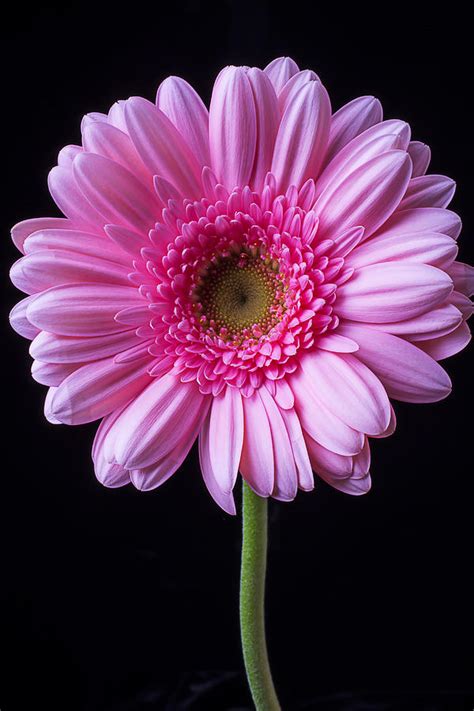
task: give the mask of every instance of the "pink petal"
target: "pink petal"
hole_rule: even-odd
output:
[[[337,333],[326,333],[318,339],[317,344],[318,348],[336,353],[352,353],[358,351],[358,344],[354,341]]]
[[[241,456],[244,433],[244,424],[242,398],[240,392],[237,388],[227,386],[222,393],[213,399],[209,419],[207,445],[209,449],[207,456],[214,476],[223,492],[230,494],[235,484]]]
[[[107,119],[110,124],[123,132],[128,134],[128,130],[124,114],[124,109],[126,101],[122,100],[118,100],[113,104],[109,110]]]
[[[446,176],[438,175],[428,175],[411,179],[406,193],[400,205],[400,210],[424,207],[432,207],[445,208],[451,201],[454,195],[456,187],[455,182]]]
[[[47,392],[44,403],[44,416],[48,422],[54,425],[58,425],[63,424],[53,416],[51,412],[50,405],[51,402],[57,389],[56,387],[50,387]]]
[[[89,126],[96,122],[101,123],[108,123],[109,119],[108,115],[100,112],[91,112],[83,116],[81,123],[81,133]]]
[[[203,424],[199,437],[199,455],[200,465],[204,481],[209,492],[218,505],[225,511],[232,515],[236,514],[235,504],[232,492],[224,490],[220,481],[216,478],[216,474],[211,466],[210,461],[209,432],[209,414]]]
[[[274,456],[270,424],[262,400],[257,390],[252,397],[243,399],[244,419],[244,436],[240,468],[242,475],[252,489],[260,496],[267,497],[271,495],[274,487]]]
[[[451,265],[447,271],[453,281],[455,289],[465,295],[471,297],[474,293],[474,267],[464,263],[456,261]]]
[[[145,358],[149,359],[150,353],[149,349],[155,342],[155,338],[149,338],[139,341],[127,349],[115,355],[114,359],[115,363],[120,364],[132,363]],[[153,369],[153,376],[156,377],[156,370],[158,366],[163,367],[163,361],[158,362],[154,360],[152,365],[149,364],[148,370],[147,372],[151,375]],[[166,372],[164,369],[162,372]]]
[[[373,96],[363,96],[355,99],[342,107],[332,116],[330,133],[327,151],[325,161],[326,164],[345,146],[354,138],[359,135],[372,126],[382,121],[383,115],[382,107],[379,101]]]
[[[209,405],[209,399],[200,393],[195,383],[181,383],[174,375],[169,374],[154,379],[126,409],[117,424],[117,434],[114,447],[116,461],[129,469],[148,468],[170,453],[180,442],[185,432],[194,431],[198,421],[203,421]]]
[[[109,124],[100,122],[95,122],[86,127],[83,132],[83,141],[84,149],[88,152],[100,155],[118,163],[132,173],[142,182],[148,187],[151,183],[151,173],[145,166],[128,135],[122,131]]]
[[[363,434],[346,425],[342,420],[331,412],[322,402],[312,380],[302,369],[298,369],[292,377],[290,384],[295,395],[295,408],[300,420],[303,430],[324,447],[342,455],[352,455],[358,453],[363,446],[364,440]]]
[[[321,82],[310,82],[305,84],[288,104],[282,117],[276,140],[271,170],[275,176],[280,192],[286,190],[288,186],[293,185],[299,188],[308,178],[316,178],[320,168],[326,147],[329,134],[331,108],[328,95]]]
[[[74,159],[78,153],[82,152],[83,150],[82,146],[69,145],[62,148],[58,154],[57,162],[59,166],[70,168]]]
[[[197,432],[189,443],[186,439],[157,463],[148,467],[129,471],[130,480],[134,487],[140,491],[150,491],[160,486],[168,480],[174,474],[184,461],[195,440]]]
[[[170,200],[176,201],[177,203],[181,203],[181,197],[179,191],[168,181],[164,178],[159,176],[154,176],[153,180],[155,191],[163,205],[168,206]],[[177,210],[181,209],[180,205]]]
[[[316,191],[317,197],[321,196],[321,205],[330,196],[334,194],[335,190],[357,169],[374,159],[388,152],[399,149],[400,137],[391,133],[378,136],[369,142],[364,142],[356,149],[350,144],[336,156],[322,173],[317,182]],[[350,148],[351,150],[350,155],[348,155]]]
[[[147,302],[143,300],[142,304],[136,306],[128,307],[119,311],[114,317],[116,322],[137,328],[138,327],[146,324],[150,319],[150,310]]]
[[[411,173],[411,161],[404,151],[390,151],[371,160],[351,173],[334,191],[326,190],[317,201],[314,208],[320,220],[318,235],[322,238],[331,238],[347,228],[361,225],[365,227],[365,239],[378,229],[390,216],[396,208],[405,192]]]
[[[104,452],[104,443],[112,426],[119,416],[122,410],[118,409],[103,419],[100,424],[97,430],[92,447],[92,456],[96,476],[100,483],[107,487],[112,488],[120,487],[130,483],[130,479],[129,472],[118,465],[114,463],[110,463],[106,460]]]
[[[337,314],[350,320],[379,323],[390,322],[412,318],[429,310],[446,300],[453,288],[451,279],[445,272],[431,266],[406,262],[391,262],[368,266],[358,269],[351,278],[338,289]]]
[[[430,356],[437,361],[450,357],[464,349],[469,343],[471,339],[471,333],[467,323],[463,322],[454,330],[450,333],[441,337],[422,341],[417,343],[417,346]]]
[[[56,390],[51,402],[51,411],[54,417],[64,424],[75,425],[82,424],[96,420],[123,406],[142,391],[150,381],[150,377],[147,373],[148,362],[143,360],[129,364],[117,364],[112,357],[84,365],[67,377]]]
[[[120,247],[125,252],[137,258],[141,256],[141,250],[145,247],[150,246],[148,239],[143,235],[119,225],[114,225],[108,224],[104,226],[106,234],[114,244]],[[130,257],[127,257],[127,261],[130,261]]]
[[[371,328],[375,328],[379,330],[406,338],[411,341],[425,340],[434,337],[438,337],[450,332],[456,328],[462,321],[462,315],[458,309],[451,304],[442,304],[442,305],[413,318],[395,322],[378,324],[370,324]]]
[[[319,77],[312,70],[304,70],[298,72],[292,76],[278,93],[278,103],[280,114],[283,114],[289,102],[293,100],[294,97],[303,86],[312,81],[320,81]]]
[[[202,428],[203,424],[208,412],[209,400],[207,400],[202,410],[194,420],[191,427],[185,429],[181,433],[174,447],[162,457],[159,461],[152,465],[139,469],[135,469],[130,472],[130,477],[133,484],[136,488],[142,491],[148,491],[160,486],[174,474],[184,461],[197,437]]]
[[[256,121],[256,147],[254,164],[250,183],[254,190],[262,190],[266,175],[271,166],[274,146],[279,124],[279,114],[277,97],[268,76],[259,69],[251,68],[248,72],[247,76],[250,83],[254,98]]]
[[[292,391],[286,380],[280,379],[275,382],[275,400],[280,408],[285,410],[292,409],[294,405],[294,396]]]
[[[346,230],[334,238],[334,246],[330,251],[331,257],[345,257],[352,252],[362,240],[364,233],[364,227],[354,227]]]
[[[407,123],[397,120],[387,120],[373,126],[354,138],[336,154],[333,158],[325,167],[318,179],[316,187],[316,195],[320,196],[329,184],[336,186],[358,167],[366,163],[373,158],[390,150],[405,150],[409,140],[409,127]]]
[[[379,439],[388,437],[392,435],[395,431],[397,423],[395,411],[394,410],[392,404],[390,406],[391,414],[390,421],[385,431],[379,435],[375,435],[374,438]],[[364,448],[365,450],[365,445]]]
[[[368,438],[366,438],[364,446],[360,453],[353,458],[353,468],[352,479],[364,479],[369,473],[370,466],[371,462],[371,454],[370,449],[369,442]]]
[[[215,83],[211,99],[209,119],[211,166],[220,182],[230,191],[237,186],[243,187],[248,183],[252,174],[256,150],[257,132],[257,119],[253,91],[245,70],[241,67],[227,67],[219,76]]]
[[[418,141],[411,141],[407,150],[412,160],[413,166],[413,171],[412,176],[413,178],[421,176],[425,174],[428,168],[431,158],[431,152],[429,146]]]
[[[37,293],[51,287],[73,282],[87,282],[105,284],[120,284],[125,286],[129,285],[128,274],[130,270],[113,262],[80,254],[57,250],[45,250],[43,251],[36,251],[23,257],[12,266],[10,273],[11,280],[17,288],[29,294]]]
[[[312,472],[311,465],[303,433],[299,419],[294,409],[281,409],[281,415],[284,421],[291,444],[297,472],[299,488],[305,491],[311,491],[314,487],[314,478]]]
[[[449,299],[450,304],[454,305],[461,313],[464,320],[466,320],[470,318],[474,312],[474,304],[467,296],[456,291],[453,291]]]
[[[170,120],[178,131],[201,166],[210,166],[209,141],[209,116],[207,108],[193,87],[180,77],[170,76],[161,83],[157,92],[156,103],[158,107]]]
[[[178,190],[183,197],[192,199],[201,197],[200,165],[197,159],[192,153],[176,128],[166,115],[149,101],[139,97],[132,97],[125,104],[125,117],[129,134],[141,158],[153,175],[159,175],[170,181]]]
[[[275,473],[274,476],[274,487],[272,493],[272,497],[286,501],[290,501],[294,499],[296,495],[298,487],[298,482],[297,473],[293,451],[284,420],[280,411],[276,403],[266,388],[261,388],[258,392],[263,403],[270,426],[274,456]]]
[[[26,315],[29,321],[40,329],[66,336],[100,336],[123,331],[124,327],[114,320],[115,314],[124,307],[144,302],[137,289],[132,287],[85,283],[81,284],[67,284],[51,288],[40,294],[28,305]]]
[[[351,476],[353,468],[353,456],[344,456],[331,451],[322,446],[307,434],[305,438],[311,462],[313,469],[320,475],[325,474],[332,477],[345,478]]]
[[[390,407],[388,398],[382,385],[376,376],[354,356],[350,354],[338,354],[317,350],[301,359],[301,367],[312,383],[312,387],[316,390],[319,399],[331,412],[350,427],[367,434],[376,435],[384,431],[387,427],[390,420]]]
[[[456,243],[449,236],[434,232],[407,234],[402,236],[392,233],[382,234],[361,244],[346,257],[345,265],[358,269],[365,266],[384,262],[423,263],[445,269],[451,264],[456,257],[458,250]]]
[[[290,57],[281,57],[274,60],[267,65],[264,70],[269,77],[277,94],[280,92],[288,80],[299,71],[298,65]]]
[[[134,175],[117,163],[107,158],[94,154],[84,154],[78,155],[73,164],[74,175],[83,193],[90,202],[103,217],[102,223],[124,223],[133,229],[146,234],[154,225],[159,215],[159,208],[155,197]]]
[[[435,402],[446,397],[451,392],[451,382],[445,371],[430,357],[414,345],[398,337],[361,325],[343,323],[339,328],[340,332],[358,342],[359,346],[358,356],[379,378],[384,385],[389,397],[402,401],[419,403],[424,402]]]
[[[50,192],[54,200],[62,212],[80,229],[90,230],[92,228],[92,232],[100,232],[102,228],[103,222],[102,216],[90,203],[82,193],[73,174],[72,167],[68,168],[57,166],[50,171],[48,178],[48,184]]]
[[[91,257],[110,261],[127,267],[130,272],[131,261],[129,256],[120,248],[109,241],[105,235],[100,236],[90,233],[67,229],[43,229],[35,232],[25,239],[24,248],[26,254],[47,250],[60,250],[67,251],[73,254],[87,255]]]
[[[12,228],[11,233],[12,241],[20,252],[24,253],[24,243],[26,239],[39,230],[58,229],[62,228],[66,229],[71,226],[71,222],[67,219],[63,218],[34,218],[19,222]]]
[[[397,210],[392,216],[381,228],[376,236],[392,234],[402,235],[423,232],[437,232],[449,235],[454,239],[458,237],[462,227],[460,217],[450,210],[439,208],[427,208],[416,208],[400,211]]]
[[[367,493],[371,487],[371,478],[369,474],[363,478],[350,477],[346,479],[340,479],[321,474],[320,476],[330,485],[334,488],[344,493],[358,496]]]
[[[35,337],[30,347],[30,355],[39,360],[52,363],[83,363],[98,360],[115,355],[141,342],[133,329],[123,332],[101,336],[86,338],[61,336],[42,331]]]
[[[27,317],[27,310],[33,300],[37,298],[36,294],[23,299],[14,306],[10,312],[9,319],[11,327],[20,335],[27,339],[32,340],[39,333],[39,329],[30,322]]]
[[[68,376],[79,368],[81,364],[79,363],[57,364],[45,363],[35,360],[32,365],[31,372],[32,376],[38,383],[49,386],[59,386]]]

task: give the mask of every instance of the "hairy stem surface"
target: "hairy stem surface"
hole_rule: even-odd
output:
[[[257,711],[281,711],[274,687],[269,664],[265,635],[264,604],[267,546],[267,499],[257,496],[244,481],[243,484],[243,535],[240,592],[240,619],[243,654],[248,682]]]

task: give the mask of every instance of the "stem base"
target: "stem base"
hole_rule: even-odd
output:
[[[282,711],[273,684],[268,658],[265,633],[264,614],[264,602],[267,546],[267,499],[257,496],[244,481],[243,484],[243,535],[240,592],[240,618],[242,647],[247,677],[253,700],[257,711]]]

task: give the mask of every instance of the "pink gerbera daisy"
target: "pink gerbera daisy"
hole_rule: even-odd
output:
[[[132,483],[142,491],[158,487],[178,469],[198,436],[202,475],[211,494],[223,509],[234,514],[233,490],[238,471],[257,495],[291,501],[299,489],[313,489],[313,471],[333,486],[352,495],[369,491],[370,438],[391,435],[396,420],[388,398],[411,402],[434,402],[449,395],[450,379],[438,362],[464,348],[471,336],[465,320],[471,315],[474,269],[456,260],[460,220],[448,207],[455,183],[442,175],[425,175],[431,154],[427,146],[411,139],[409,126],[401,120],[383,120],[381,103],[371,96],[357,98],[333,113],[326,89],[313,71],[301,71],[291,59],[281,58],[264,68],[225,67],[215,82],[209,111],[189,83],[171,76],[160,85],[155,104],[137,96],[114,104],[107,114],[88,114],[82,122],[82,145],[63,147],[49,177],[50,193],[65,217],[31,219],[14,226],[12,239],[24,255],[11,269],[13,284],[29,295],[12,310],[12,327],[32,341],[33,378],[49,387],[45,410],[49,422],[74,425],[101,419],[92,450],[97,478],[108,487]]]

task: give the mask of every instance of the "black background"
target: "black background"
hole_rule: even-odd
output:
[[[2,409],[5,416],[1,472],[2,621],[1,711],[43,708],[70,711],[131,711],[163,709],[250,709],[240,656],[237,608],[240,520],[220,512],[203,487],[195,450],[183,468],[162,488],[144,495],[130,487],[109,491],[95,481],[89,454],[95,424],[73,428],[50,426],[41,415],[45,389],[31,380],[27,342],[9,330],[5,314],[21,296],[8,282],[8,267],[18,256],[7,234],[12,224],[28,217],[58,214],[47,191],[46,178],[61,145],[78,142],[80,117],[88,111],[105,111],[117,99],[139,94],[153,99],[157,84],[169,74],[182,75],[209,100],[214,75],[227,63],[263,66],[275,56],[287,54],[321,74],[335,108],[358,95],[372,93],[382,100],[387,118],[400,117],[411,122],[414,137],[432,145],[432,171],[451,175],[459,184],[453,206],[465,220],[460,258],[473,262],[471,24],[451,2],[440,11],[379,4],[377,10],[347,14],[342,4],[330,10],[297,3],[198,2],[186,0],[165,6],[136,3],[101,6],[92,2],[61,9],[16,7],[2,22],[2,175],[2,284],[6,289],[2,319]],[[320,483],[313,494],[300,494],[292,504],[271,503],[268,597],[268,635],[275,677],[285,709],[461,709],[473,706],[472,541],[473,486],[470,352],[461,353],[446,363],[455,387],[449,400],[433,405],[397,405],[397,434],[373,445],[373,490],[365,497],[351,498]]]

